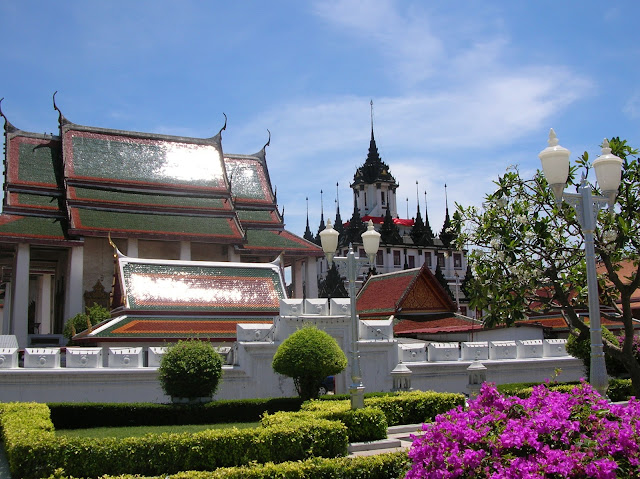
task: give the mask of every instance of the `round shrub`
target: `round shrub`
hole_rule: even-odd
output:
[[[575,387],[568,393],[553,391],[543,385],[534,387],[531,398],[503,397],[494,386],[485,383],[478,397],[470,402],[467,410],[460,406],[444,414],[437,416],[435,422],[423,425],[424,435],[415,439],[408,456],[413,463],[406,479],[439,478],[536,478],[551,477],[574,478],[637,478],[640,465],[640,402],[634,399],[623,405],[610,404],[586,383]]]
[[[337,374],[346,368],[347,358],[333,337],[312,325],[307,325],[290,336],[280,345],[272,361],[272,367],[278,373],[293,378],[296,389],[302,399],[308,399],[317,398],[322,381],[328,376]]]
[[[211,398],[216,391],[222,375],[222,359],[209,342],[197,340],[185,340],[169,347],[167,352],[162,358],[159,370],[159,378],[164,393],[174,398],[187,398],[191,400],[198,398]]]
[[[590,336],[582,339],[573,335],[569,335],[566,345],[567,352],[572,356],[582,360],[585,366],[587,378],[590,377],[590,367],[591,347]],[[607,372],[610,376],[616,377],[626,372],[623,364],[611,355],[605,352],[605,360]],[[610,331],[606,328],[602,326],[602,337],[610,342],[614,344],[618,344],[618,338]]]

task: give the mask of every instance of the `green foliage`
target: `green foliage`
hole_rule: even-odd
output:
[[[232,400],[220,400],[198,405],[180,404],[128,403],[48,403],[53,423],[57,429],[69,429],[99,427],[113,427],[134,425],[173,425],[196,424],[212,424],[222,422],[257,422],[265,412],[272,413],[279,411],[298,411],[303,401],[298,397],[293,398],[275,398]]]
[[[112,475],[123,474],[162,475],[191,470],[213,470],[217,468],[244,465],[254,462],[279,462],[301,460],[314,456],[333,457],[346,454],[348,445],[346,427],[338,422],[307,417],[303,420],[251,429],[208,430],[198,433],[148,435],[141,437],[118,439],[90,439],[58,437],[54,436],[52,423],[48,418],[47,405],[14,403],[0,406],[0,425],[12,476],[28,479],[46,477],[52,474],[64,474],[77,477],[98,477],[104,474]]]
[[[91,306],[86,308],[86,313],[79,313],[67,320],[63,330],[63,336],[69,340],[76,334],[85,330],[111,317],[109,310],[95,303]]]
[[[212,397],[218,387],[222,374],[222,359],[209,342],[197,340],[180,341],[168,348],[167,353],[163,356],[159,370],[159,379],[163,390],[168,396],[193,399],[204,397]]]
[[[566,345],[567,352],[572,356],[582,360],[586,371],[586,378],[590,377],[591,342],[588,334],[580,335],[569,335]],[[619,360],[607,352],[605,352],[605,360],[607,372],[610,376],[617,376],[621,374],[625,371],[624,366]],[[602,334],[603,340],[606,340],[613,344],[617,344],[618,341],[615,335],[605,327],[602,327]]]
[[[332,478],[351,479],[383,479],[403,477],[409,467],[409,460],[406,452],[395,452],[364,457],[342,458],[312,458],[302,461],[260,464],[256,463],[244,466],[217,469],[213,471],[189,471],[167,476],[171,479],[328,479]],[[130,475],[105,476],[101,479],[140,479],[140,476]],[[60,471],[57,475],[51,477],[50,479],[64,479],[64,471]]]
[[[524,383],[513,383],[498,385],[496,388],[500,393],[506,396],[516,396],[524,399],[530,397],[533,391],[533,387],[544,383],[536,382],[526,382]],[[574,381],[575,382],[557,383],[548,383],[547,386],[550,390],[564,392],[570,392],[576,387],[580,387],[581,383]]]
[[[411,391],[365,397],[365,406],[379,409],[383,411],[388,425],[392,426],[406,424],[413,424],[432,421],[439,414],[444,413],[460,405],[465,405],[465,395],[453,393],[442,393],[431,391]],[[334,401],[311,401],[304,404],[301,409],[308,411],[330,411],[337,407],[346,408],[350,406],[348,400]],[[338,403],[342,406],[332,406],[331,403]]]
[[[622,379],[610,378],[609,381],[609,386],[607,391],[607,395],[609,399],[613,402],[621,401],[625,401],[629,399],[633,394],[632,384],[630,379]]]
[[[328,376],[337,374],[346,368],[347,358],[335,340],[330,335],[314,326],[307,325],[290,336],[280,345],[272,361],[272,367],[276,372],[293,378],[296,389],[301,398],[306,399],[317,398],[322,381]]]
[[[483,311],[485,324],[492,326],[498,324],[511,325],[533,313],[561,310],[570,323],[584,334],[589,329],[577,312],[588,307],[584,235],[576,210],[566,200],[557,204],[550,188],[540,171],[530,180],[521,178],[518,168],[511,168],[496,181],[496,191],[485,196],[484,208],[456,206],[460,216],[456,222],[465,228],[457,238],[457,246],[473,248],[468,257],[475,277],[469,294],[470,306]],[[596,229],[594,233],[596,258],[605,273],[598,277],[601,303],[610,306],[630,334],[633,330],[630,303],[631,294],[640,286],[639,264],[640,250],[640,168],[636,156],[639,152],[618,138],[612,138],[609,144],[613,153],[623,159],[621,183],[613,212],[605,209],[598,212]],[[632,359],[633,353],[629,346],[624,351],[619,343],[605,342],[605,350],[624,364],[633,381],[635,393],[640,395],[640,364]],[[576,190],[578,167],[588,176],[590,168],[589,155],[585,152],[570,169],[567,190]],[[628,278],[618,277],[621,262],[629,261],[636,269]],[[594,188],[596,194],[602,193]]]
[[[379,408],[366,407],[355,410],[351,410],[349,402],[323,401],[312,401],[318,403],[317,407],[297,412],[281,412],[263,416],[262,422],[263,426],[272,426],[278,424],[289,424],[294,421],[304,421],[310,418],[322,419],[339,422],[346,427],[349,442],[359,442],[383,439],[387,437],[387,422],[384,414]]]

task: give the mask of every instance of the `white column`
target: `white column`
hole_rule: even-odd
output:
[[[75,246],[70,248],[67,269],[67,275],[65,296],[64,321],[80,313],[84,312],[83,303],[83,246]]]
[[[138,239],[132,238],[128,238],[127,241],[127,256],[137,258],[139,253],[138,252]]]
[[[30,248],[30,244],[19,244],[16,249],[12,287],[9,334],[16,335],[19,347],[23,348],[28,346],[28,315],[29,293],[29,278]]]
[[[228,245],[227,249],[227,253],[228,261],[231,262],[240,262],[240,256],[236,251],[236,249],[232,246],[234,245]]]
[[[35,322],[39,324],[39,334],[51,334],[52,330],[52,297],[51,293],[52,287],[52,275],[48,274],[43,274],[38,277],[38,287],[36,303],[36,311]]]
[[[318,271],[317,263],[317,259],[313,257],[308,257],[306,261],[306,292],[307,298],[318,298],[318,290],[317,269]]]
[[[188,241],[181,241],[180,244],[180,260],[186,261],[190,261],[191,259],[191,243]]]
[[[303,280],[304,278],[302,272],[302,261],[295,261],[293,265],[292,272],[293,293],[295,298],[303,298]]]

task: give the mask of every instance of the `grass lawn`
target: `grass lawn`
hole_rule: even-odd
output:
[[[84,429],[77,429],[55,430],[56,436],[96,438],[104,438],[108,437],[121,438],[143,436],[147,434],[178,433],[193,433],[209,429],[220,429],[235,428],[240,429],[260,427],[260,422],[244,422],[242,423],[227,423],[192,425],[137,426],[125,427],[104,427]]]

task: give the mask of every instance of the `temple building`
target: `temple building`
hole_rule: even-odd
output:
[[[4,290],[1,333],[16,336],[20,347],[47,343],[60,338],[65,321],[94,303],[110,308],[114,268],[114,244],[126,257],[190,262],[233,263],[269,263],[279,258],[280,268],[291,268],[291,297],[317,297],[317,258],[324,256],[320,247],[287,231],[269,176],[266,158],[266,145],[255,154],[229,154],[222,150],[222,129],[211,138],[194,138],[108,129],[78,125],[68,121],[54,102],[58,115],[58,135],[25,132],[12,125],[2,111],[5,135],[4,190],[3,210],[0,216],[0,282]]]
[[[351,243],[362,258],[364,253],[360,236],[366,229],[367,222],[371,219],[381,237],[381,242],[376,261],[376,272],[380,274],[397,272],[426,266],[449,294],[455,306],[455,311],[475,318],[475,311],[469,311],[468,302],[463,292],[463,285],[467,272],[466,251],[455,249],[456,232],[452,226],[447,203],[444,224],[439,235],[434,234],[430,225],[425,202],[425,215],[423,219],[420,209],[418,186],[416,181],[417,209],[415,218],[401,218],[398,213],[397,191],[399,184],[392,175],[389,167],[380,157],[376,143],[372,120],[369,150],[364,164],[357,168],[350,186],[353,191],[354,210],[350,220],[342,222],[338,200],[335,220],[333,224],[335,229],[340,232],[338,255],[345,256]],[[335,287],[325,288],[328,266],[325,259],[320,259],[318,268],[320,296],[330,296]],[[320,245],[319,236],[312,237],[307,218],[307,227],[304,237]],[[324,211],[319,229],[324,229]],[[365,270],[361,279],[364,280]]]

